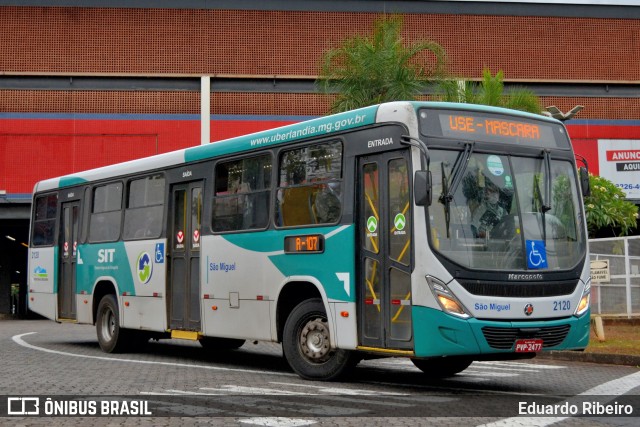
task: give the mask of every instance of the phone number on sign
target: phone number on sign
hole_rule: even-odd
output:
[[[640,189],[640,184],[624,184],[618,183],[617,182],[616,187],[620,188],[624,190],[636,190]]]

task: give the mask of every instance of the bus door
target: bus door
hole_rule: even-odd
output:
[[[197,331],[201,330],[200,293],[200,237],[202,220],[203,204],[202,192],[203,188],[203,181],[189,182],[171,186],[171,211],[169,228],[171,246],[170,255],[169,311],[170,329]]]
[[[58,286],[58,319],[76,319],[76,279],[77,247],[79,235],[80,205],[79,201],[62,203],[61,214],[61,223],[59,245],[59,268],[60,274]]]
[[[411,287],[412,255],[411,246],[412,233],[409,154],[407,150],[368,155],[358,159],[358,218],[357,223],[359,238],[359,276],[358,321],[360,344],[367,347],[407,350],[413,347],[412,324]]]

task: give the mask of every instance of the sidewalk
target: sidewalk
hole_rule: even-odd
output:
[[[579,351],[550,351],[537,354],[536,358],[572,361],[618,365],[633,366],[640,367],[640,355],[611,354],[601,353],[590,353]],[[607,327],[612,327],[617,323],[635,326],[638,326],[639,341],[640,339],[640,318],[636,317],[630,318],[625,317],[607,316],[602,315],[603,322],[605,323],[605,338],[606,336]],[[597,316],[592,314],[592,321]]]
[[[536,357],[536,359],[550,359],[557,360],[574,361],[590,363],[609,364],[616,365],[635,366],[640,367],[640,356],[629,355],[594,353],[589,353],[578,351],[550,351],[548,352],[539,353]]]

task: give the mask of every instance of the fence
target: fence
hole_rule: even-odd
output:
[[[640,316],[640,236],[629,237],[596,239],[589,240],[590,260],[609,260],[609,280],[592,280],[591,313],[595,314],[630,317],[635,316]]]

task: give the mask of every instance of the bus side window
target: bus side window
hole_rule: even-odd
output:
[[[282,152],[279,173],[279,186],[277,192],[277,205],[276,226],[295,226],[317,224],[334,224],[339,221],[342,213],[342,144],[336,140],[332,142],[319,144]]]
[[[162,232],[163,208],[165,192],[165,180],[163,176],[160,174],[130,181],[128,185],[128,191],[127,206],[125,211],[123,239],[133,239],[158,238]]]
[[[215,193],[213,201],[212,222],[212,227],[215,232],[219,232],[258,229],[266,228],[269,221],[269,204],[271,188],[271,179],[272,165],[271,156],[267,154],[261,156],[218,163],[215,169]]]
[[[57,214],[57,203],[58,199],[57,194],[36,197],[34,216],[32,246],[48,246],[54,244],[55,229],[55,225]]]
[[[119,239],[122,219],[122,182],[117,182],[94,188],[90,220],[89,239],[90,242],[104,242],[115,241]]]

